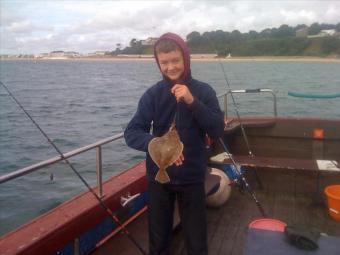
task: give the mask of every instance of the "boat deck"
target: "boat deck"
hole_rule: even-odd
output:
[[[316,183],[314,177],[306,178],[306,175],[301,175],[295,172],[284,172],[279,175],[270,172],[260,172],[260,176],[263,182],[264,186],[263,190],[256,189],[256,183],[253,175],[249,173],[249,180],[252,186],[254,186],[257,197],[269,218],[279,219],[290,224],[297,223],[304,224],[316,228],[322,232],[334,236],[340,237],[340,223],[331,219],[321,196],[318,197],[313,195],[316,190]],[[225,205],[220,208],[208,208],[208,234],[209,254],[214,255],[226,254],[235,255],[243,254],[244,246],[246,238],[248,224],[256,218],[262,218],[260,213],[252,197],[246,192],[242,193],[236,188],[234,188],[231,196]],[[135,247],[128,239],[125,234],[122,233],[103,245],[96,251],[92,254],[118,254],[122,255],[139,254],[139,251]],[[142,246],[147,251],[147,221],[146,213],[128,226],[129,230]],[[174,233],[171,255],[186,255],[184,239],[179,227]],[[324,178],[321,178],[321,184],[324,185]],[[335,180],[339,181],[338,175]]]
[[[247,233],[248,226],[250,222],[257,218],[262,218],[256,205],[251,197],[234,190],[233,194],[228,202],[221,209],[208,209],[208,234],[209,254],[214,255],[220,255],[224,254],[237,255],[243,254],[243,251]],[[292,197],[289,195],[257,191],[257,197],[265,209],[269,217],[281,220],[288,223],[297,223],[306,224],[310,226],[316,227],[327,234],[340,236],[340,225],[333,220],[328,216],[327,211],[323,205],[315,205],[313,200],[305,196]],[[181,233],[177,233],[174,239],[173,250],[172,254],[181,255],[186,254],[184,244],[184,240]]]

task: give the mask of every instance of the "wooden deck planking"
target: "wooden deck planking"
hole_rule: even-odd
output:
[[[124,232],[120,232],[93,252],[92,255],[105,255],[109,254],[130,255],[137,255],[142,254],[138,249],[127,236]],[[142,215],[126,227],[131,234],[131,235],[146,252],[148,249],[147,214],[143,213]]]
[[[233,236],[230,236],[229,243],[224,242],[220,254],[238,254],[242,252],[243,246],[242,246],[247,227],[252,218],[256,217],[257,219],[261,215],[253,199],[246,193],[241,193],[236,189],[236,199],[239,199],[240,201],[239,207],[235,208],[239,215],[235,218],[231,219],[235,228]],[[228,230],[225,235],[228,236]]]
[[[249,194],[243,194],[234,188],[232,196],[228,202],[220,209],[208,209],[208,233],[209,255],[222,255],[226,254],[235,255],[242,255],[248,226],[251,221],[262,217],[254,201]],[[333,221],[328,214],[327,209],[323,203],[316,204],[312,196],[307,196],[303,194],[290,195],[295,191],[287,192],[282,192],[277,189],[276,191],[268,190],[261,191],[256,189],[256,196],[263,206],[269,218],[273,218],[281,220],[289,224],[305,224],[318,229],[322,232],[335,236],[340,236],[340,222]],[[177,241],[175,236],[173,245],[174,255],[183,255],[183,239],[181,242],[181,251],[176,250]],[[289,184],[293,189],[297,185],[294,181],[294,174],[291,178],[292,182]]]
[[[208,228],[211,238],[208,242],[209,254],[219,254],[224,248],[225,243],[232,244],[233,237],[236,233],[238,224],[234,220],[238,218],[241,214],[238,210],[241,203],[242,203],[242,199],[234,199],[236,198],[233,194],[230,199],[226,205],[223,209],[223,213],[218,225],[209,225]],[[227,254],[229,253],[224,253]]]

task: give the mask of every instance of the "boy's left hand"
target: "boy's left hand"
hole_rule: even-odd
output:
[[[179,84],[175,84],[171,89],[171,93],[176,97],[177,102],[182,101],[189,105],[193,103],[194,99],[190,91],[186,85]]]

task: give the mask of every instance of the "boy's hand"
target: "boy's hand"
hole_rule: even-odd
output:
[[[181,156],[173,163],[177,166],[179,166],[183,164],[184,158],[183,154],[179,155]]]
[[[189,105],[193,103],[194,99],[190,91],[186,85],[179,84],[175,84],[171,89],[171,93],[176,97],[177,102],[182,101]]]

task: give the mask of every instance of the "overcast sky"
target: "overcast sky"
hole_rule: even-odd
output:
[[[232,31],[236,29],[242,32],[253,30],[259,31],[271,27],[278,27],[283,24],[294,26],[298,24],[310,25],[314,22],[335,24],[340,22],[340,1],[275,1],[271,0],[263,1],[211,1],[205,0],[191,1],[187,0],[181,1],[95,1],[81,0],[75,1],[57,0],[47,0],[43,1],[33,0],[18,1],[14,0],[0,0],[1,10],[0,16],[1,25],[0,54],[36,53],[49,52],[54,50],[75,51],[83,53],[92,52],[98,50],[115,50],[117,42],[127,46],[132,38],[139,40],[159,36],[165,32],[171,31],[179,34],[184,37],[192,31],[203,32],[217,30]]]

